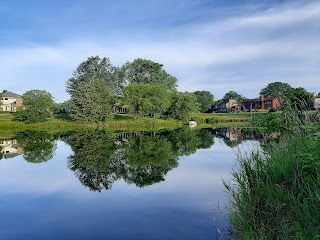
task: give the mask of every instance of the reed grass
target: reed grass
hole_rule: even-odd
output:
[[[232,171],[233,181],[223,183],[230,195],[230,204],[227,208],[229,213],[230,222],[237,240],[238,239],[320,239],[320,124],[320,112],[309,113],[290,109],[272,116],[274,123],[281,125],[268,128],[274,131],[278,126],[283,133],[279,140],[271,142],[264,152],[258,149],[246,153],[238,152],[238,168]],[[266,120],[270,121],[270,114]]]

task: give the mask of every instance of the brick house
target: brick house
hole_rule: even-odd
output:
[[[8,91],[8,92],[1,93],[1,96],[0,111],[9,112],[16,112],[17,107],[21,106],[23,102],[23,100],[20,95]]]
[[[246,112],[247,111],[256,111],[260,109],[265,109],[267,110],[280,108],[281,104],[278,98],[276,97],[272,97],[268,96],[266,97],[262,95],[258,98],[252,99],[244,99],[243,102],[243,106]]]

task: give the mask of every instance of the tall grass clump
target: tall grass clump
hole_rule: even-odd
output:
[[[297,111],[297,109],[288,107],[281,112],[266,118],[268,121],[272,120],[281,126],[269,126],[269,130],[281,129],[282,134],[278,141],[273,141],[263,150],[254,150],[248,153],[238,153],[239,167],[232,172],[233,178],[232,182],[223,182],[230,195],[230,203],[228,207],[231,227],[232,225],[236,239],[320,239],[320,124],[320,112]],[[272,123],[266,121],[266,125]]]

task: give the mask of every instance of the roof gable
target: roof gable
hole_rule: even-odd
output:
[[[8,92],[10,91],[2,93],[1,92],[1,96],[4,97],[16,98],[21,97],[21,96],[12,92]]]

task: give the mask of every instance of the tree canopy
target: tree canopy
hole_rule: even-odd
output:
[[[222,99],[223,101],[233,99],[237,100],[238,103],[241,103],[244,98],[244,96],[240,94],[235,91],[228,91],[230,92],[226,93]]]
[[[177,86],[177,79],[169,74],[163,69],[163,65],[159,63],[154,62],[150,60],[138,58],[131,62],[127,62],[122,68],[125,78],[128,83],[142,83],[146,84],[157,83],[163,83],[170,90],[175,90]]]
[[[260,94],[261,95],[277,97],[282,104],[286,99],[292,99],[293,89],[288,83],[276,82],[271,82],[273,83],[269,83],[265,88],[261,89]]]
[[[292,106],[299,110],[311,110],[313,107],[314,103],[314,99],[312,93],[310,93],[304,88],[300,87],[298,88],[294,88],[293,90],[291,102]]]
[[[82,85],[75,91],[71,100],[71,111],[70,116],[75,120],[86,122],[102,122],[113,117],[113,109],[114,101],[109,89],[104,80],[97,79]]]
[[[200,105],[200,110],[201,112],[205,112],[209,110],[214,102],[214,96],[208,91],[195,91],[194,93],[197,99],[197,101]]]
[[[176,119],[183,120],[190,120],[189,118],[191,113],[194,112],[198,112],[200,109],[200,105],[197,101],[197,99],[194,93],[186,92],[177,92],[175,93],[174,93],[171,99],[171,103],[166,113],[169,116]]]
[[[112,65],[109,59],[105,57],[101,58],[98,56],[93,56],[95,57],[90,57],[85,61],[81,63],[73,73],[73,75],[66,83],[66,90],[72,97],[80,86],[91,82],[97,79],[103,80],[107,85],[110,89],[111,93],[115,96],[122,95],[122,89],[124,85],[124,80],[120,72],[120,69]]]
[[[52,116],[52,112],[54,107],[54,103],[53,96],[48,92],[44,90],[29,90],[22,95],[23,102],[22,107],[18,109],[16,115],[15,120],[22,121],[23,121],[27,123],[33,123],[46,121],[47,119],[48,118]]]

